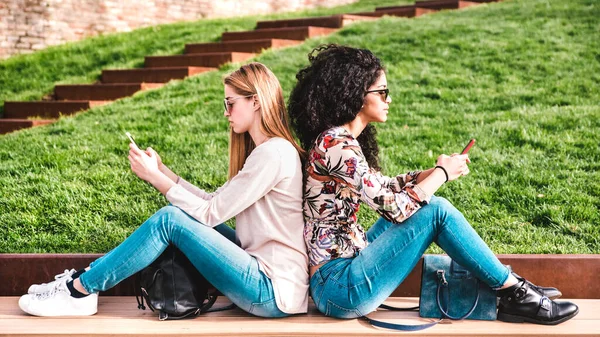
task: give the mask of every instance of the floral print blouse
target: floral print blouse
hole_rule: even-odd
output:
[[[334,127],[323,132],[316,140],[314,146],[309,152],[309,156],[306,166],[307,175],[304,194],[304,213],[305,221],[304,236],[308,251],[310,265],[314,266],[336,258],[349,258],[355,256],[368,245],[364,230],[357,222],[357,214],[361,200],[376,211],[388,221],[399,223],[411,216],[423,205],[429,202],[430,197],[415,184],[420,171],[415,171],[393,177],[387,177],[369,167],[358,142],[351,134],[342,127]]]

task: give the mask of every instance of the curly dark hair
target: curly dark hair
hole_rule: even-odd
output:
[[[379,78],[384,69],[382,62],[369,50],[331,44],[320,46],[312,50],[308,57],[310,65],[298,72],[296,76],[298,82],[292,91],[289,99],[288,110],[292,124],[303,148],[308,151],[313,146],[316,139],[321,133],[330,128],[348,123],[355,119],[363,104],[367,89]],[[376,129],[370,123],[357,138],[367,161],[371,168],[380,170],[378,155],[379,151],[376,139]]]

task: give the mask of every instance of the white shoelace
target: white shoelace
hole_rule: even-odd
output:
[[[66,283],[70,281],[70,278],[65,278],[61,279],[57,279],[56,283],[53,285],[51,289],[46,292],[40,293],[35,294],[36,299],[40,300],[44,300],[52,297],[57,293],[63,291],[61,292],[65,292],[68,294],[70,293],[67,287]]]
[[[70,269],[65,269],[63,273],[55,275],[55,277],[54,275],[55,281],[50,282],[46,283],[42,283],[41,286],[45,286],[51,283],[59,280],[63,278],[69,278],[76,272],[74,269],[68,270]]]
[[[64,277],[70,277],[75,271],[74,269],[68,270],[69,269],[65,269],[63,273],[55,275],[55,280],[57,280]]]

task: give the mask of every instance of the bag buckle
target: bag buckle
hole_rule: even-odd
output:
[[[448,284],[448,283],[445,277],[445,271],[443,270],[437,270],[437,274],[438,280],[442,280],[441,281],[444,286],[447,286]]]

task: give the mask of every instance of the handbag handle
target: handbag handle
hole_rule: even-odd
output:
[[[471,309],[464,315],[460,317],[451,316],[449,313],[442,308],[440,297],[441,293],[442,286],[447,287],[448,283],[445,277],[445,270],[437,270],[438,281],[437,294],[437,304],[438,308],[444,317],[454,320],[461,320],[466,318],[470,316],[474,311],[478,304],[479,298],[479,291],[477,291],[477,295],[473,305]],[[446,302],[449,308],[449,292],[446,292]],[[476,288],[479,289],[479,281],[477,279]]]
[[[404,331],[418,331],[426,329],[431,327],[435,325],[440,322],[442,318],[434,322],[417,325],[396,324],[372,319],[366,316],[361,317],[374,326],[389,329]],[[412,307],[406,308],[399,308],[381,304],[379,307],[383,309],[394,311],[407,311],[418,310],[419,306]]]
[[[418,325],[410,325],[398,324],[390,323],[372,319],[366,316],[361,317],[374,326],[389,329],[404,331],[417,331],[426,329],[434,326],[444,318],[441,318],[434,322]]]

